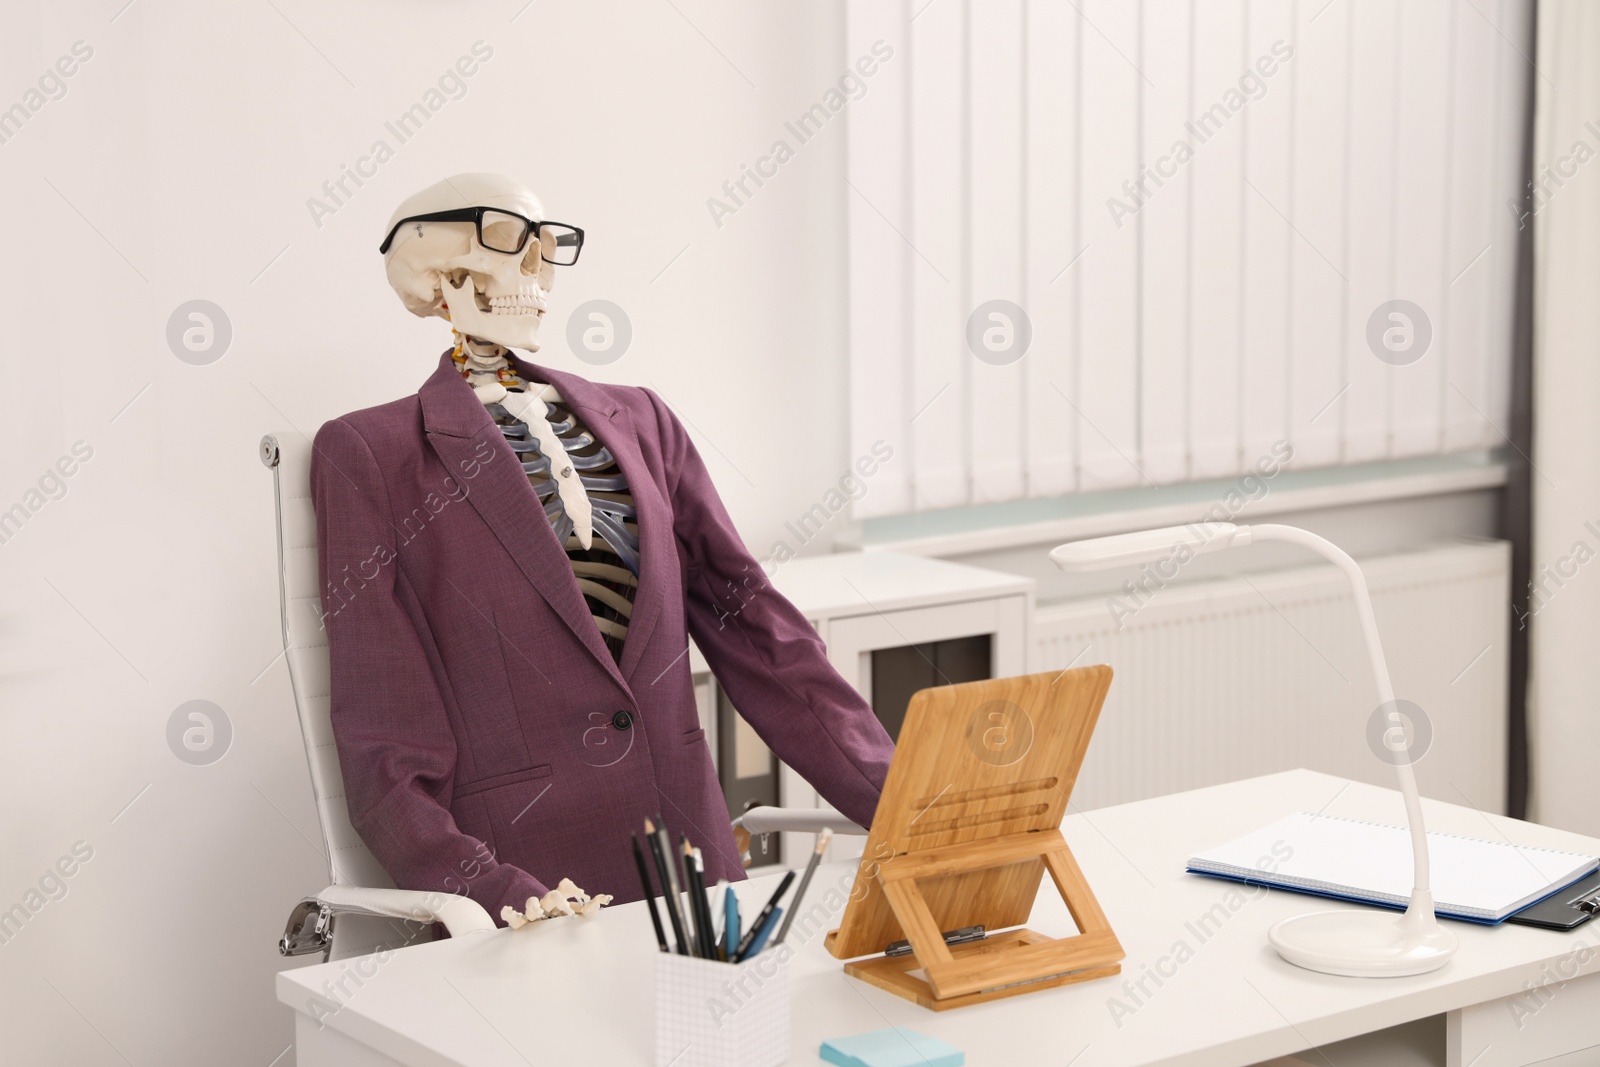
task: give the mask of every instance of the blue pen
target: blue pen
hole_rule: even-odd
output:
[[[728,960],[733,960],[737,944],[741,939],[738,899],[733,889],[730,885],[725,891],[724,922],[724,957]]]
[[[776,907],[765,923],[764,923],[746,952],[739,957],[739,962],[752,958],[760,953],[783,911],[783,907]]]

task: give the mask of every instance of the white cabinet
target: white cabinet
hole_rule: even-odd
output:
[[[946,561],[886,551],[865,551],[795,559],[783,565],[770,579],[774,588],[789,599],[815,626],[827,646],[831,663],[871,703],[874,690],[874,653],[986,636],[989,676],[1002,677],[1025,673],[1034,595],[1033,579]],[[692,653],[697,695],[713,753],[732,753],[740,766],[770,756],[742,719],[731,723],[737,737],[719,737],[716,687],[704,660],[696,649]],[[820,803],[814,789],[794,771],[780,764],[776,770],[776,801],[783,806],[811,807]],[[783,852],[791,864],[811,846],[804,835],[788,835]],[[838,843],[829,857],[842,860],[860,852],[860,838]],[[882,719],[897,724],[905,707],[875,707]],[[733,767],[719,767],[726,787]],[[940,675],[929,660],[931,675]]]

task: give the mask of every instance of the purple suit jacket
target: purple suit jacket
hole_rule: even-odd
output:
[[[352,823],[400,888],[465,893],[495,916],[569,877],[586,890],[630,901],[642,896],[628,835],[657,815],[703,848],[709,880],[744,877],[692,690],[687,639],[691,633],[729,697],[773,751],[846,815],[864,826],[873,818],[893,746],[868,704],[830,667],[819,635],[773,587],[734,529],[691,439],[666,405],[648,389],[604,384],[518,361],[524,379],[550,382],[621,466],[635,500],[641,543],[639,586],[620,665],[607,650],[574,579],[568,558],[511,448],[447,355],[416,395],[325,423],[315,439],[312,482],[331,669],[331,713]]]

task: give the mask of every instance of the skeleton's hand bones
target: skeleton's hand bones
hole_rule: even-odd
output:
[[[508,904],[502,908],[501,917],[513,929],[544,919],[576,914],[591,917],[597,914],[601,908],[613,899],[612,895],[600,894],[591,897],[568,878],[563,878],[555,889],[548,892],[543,898],[529,897],[521,913]]]

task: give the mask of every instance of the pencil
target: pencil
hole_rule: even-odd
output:
[[[678,864],[677,856],[670,843],[670,838],[663,821],[658,819],[654,830],[660,849],[660,857],[670,890],[673,909],[679,913],[681,924],[680,934],[683,938],[681,955],[698,955],[694,933],[691,927],[692,921],[682,889],[682,878]]]
[[[705,890],[705,865],[702,851],[697,847],[694,851],[696,867],[702,886],[702,898],[708,931],[711,939],[709,958],[724,962],[728,959],[722,948],[723,936],[716,929],[715,903],[726,883],[719,882],[717,886],[708,896]]]
[[[799,910],[799,906],[808,888],[810,882],[831,839],[832,833],[831,829],[825,827],[818,835],[813,854],[808,862],[803,875],[792,899],[787,913],[772,942],[774,946],[782,944]]]
[[[656,866],[662,890],[662,896],[676,943],[676,952],[680,955],[688,955],[687,942],[678,906],[677,895],[671,879],[671,866],[662,850],[659,831],[648,817],[645,821],[646,837]]]
[[[726,961],[721,948],[721,940],[715,929],[715,919],[712,903],[712,897],[708,897],[705,879],[705,867],[702,851],[697,847],[692,849],[697,881],[699,886],[698,895],[708,939],[706,958],[716,961]]]
[[[706,939],[701,912],[695,903],[694,875],[692,859],[692,850],[686,836],[680,835],[680,844],[673,854],[674,863],[682,862],[682,886],[684,894],[684,908],[686,919],[686,925],[690,932],[690,955],[705,958]]]
[[[718,960],[709,906],[706,899],[702,861],[697,849],[693,848],[685,836],[682,841],[683,857],[691,908],[698,933],[697,943],[701,957],[710,960]]]
[[[741,962],[746,956],[758,936],[768,923],[777,904],[795,878],[795,872],[791,870],[785,873],[776,890],[740,942],[734,955],[730,958],[730,962]]]
[[[726,910],[723,904],[729,886],[725,879],[720,879],[711,890],[708,900],[708,906],[717,925],[715,942],[719,960],[726,962],[728,958],[726,948],[727,933]]]
[[[705,958],[705,938],[703,934],[700,910],[695,903],[695,875],[692,858],[692,849],[686,837],[681,836],[676,856],[683,862],[684,880],[684,887],[687,899],[686,913],[690,924],[694,930],[694,946],[691,954]]]
[[[661,952],[669,952],[669,950],[643,853],[636,833],[631,835],[632,850],[646,899],[653,928]]]

